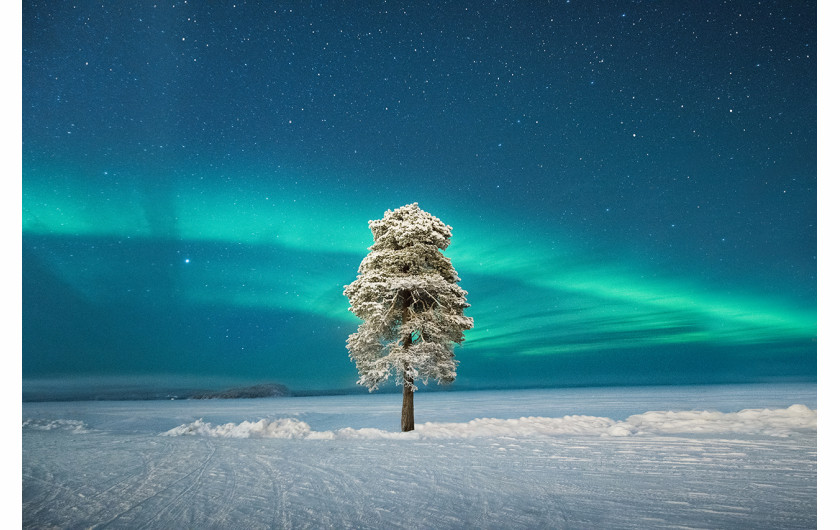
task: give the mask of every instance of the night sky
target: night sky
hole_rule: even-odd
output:
[[[448,255],[463,280],[475,325],[455,352],[461,363],[454,388],[816,380],[817,220],[817,78],[816,1],[700,2],[352,2],[180,2],[23,2],[22,147],[23,384],[134,380],[151,387],[185,381],[204,387],[274,381],[300,392],[354,388],[357,375],[344,344],[358,324],[342,294],[373,241],[366,222],[413,201],[454,228]]]

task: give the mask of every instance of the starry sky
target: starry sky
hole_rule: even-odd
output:
[[[454,228],[450,256],[467,292],[475,325],[457,351],[459,388],[816,380],[817,274],[817,74],[815,1],[393,2],[114,2],[24,1],[22,13],[22,168],[23,382],[52,384],[129,379],[153,386],[185,381],[204,387],[274,381],[300,392],[352,389],[358,376],[343,344],[358,324],[342,294],[373,241],[366,222],[413,201]]]

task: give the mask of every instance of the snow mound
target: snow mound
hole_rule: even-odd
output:
[[[286,439],[317,438],[326,433],[313,432],[307,423],[291,418],[272,420],[263,419],[255,422],[245,421],[238,424],[230,423],[215,426],[200,419],[193,422],[176,427],[162,434],[166,436],[195,435],[202,436],[232,438],[282,438]]]
[[[77,434],[82,434],[90,432],[87,426],[84,422],[77,420],[64,419],[48,420],[44,420],[26,419],[22,425],[22,429],[30,429],[48,431],[56,430],[67,431]]]
[[[307,423],[294,419],[287,418],[215,425],[199,420],[176,427],[161,434],[165,436],[191,435],[233,438],[336,439],[441,439],[508,437],[520,438],[557,437],[572,435],[613,436],[618,437],[644,435],[698,434],[752,434],[785,437],[795,432],[817,431],[817,412],[804,405],[793,405],[785,409],[748,409],[731,413],[712,411],[653,411],[631,416],[622,422],[603,417],[575,415],[558,418],[528,417],[513,419],[479,418],[465,423],[440,423],[430,422],[418,425],[415,431],[404,433],[371,428],[343,428],[336,431],[313,431]]]
[[[657,411],[631,416],[616,426],[617,429],[626,429],[629,434],[649,434],[700,433],[718,434],[726,433],[763,434],[777,436],[786,436],[795,431],[809,431],[817,429],[817,413],[804,405],[793,405],[785,409],[747,409],[732,413],[724,413],[713,411]]]
[[[427,438],[462,438],[485,437],[550,437],[568,435],[600,435],[606,433],[608,429],[614,425],[615,421],[605,417],[600,417],[580,415],[574,415],[558,418],[536,417],[524,417],[516,419],[479,418],[466,423],[427,423],[417,426],[418,433]]]

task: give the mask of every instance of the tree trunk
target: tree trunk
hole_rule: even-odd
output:
[[[414,401],[413,399],[414,393],[412,389],[413,384],[413,380],[408,374],[408,364],[403,367],[403,377],[404,381],[403,390],[403,400],[401,420],[401,428],[402,432],[406,432],[414,430]],[[404,304],[403,308],[402,323],[408,322],[411,303],[410,293],[406,292],[403,295]],[[412,341],[412,335],[410,332],[403,338],[403,347],[406,349],[410,348]]]
[[[406,432],[414,430],[414,393],[411,388],[413,381],[407,374],[404,374],[403,399],[401,422],[401,428],[402,432]]]

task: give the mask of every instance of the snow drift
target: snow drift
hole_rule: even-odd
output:
[[[720,434],[731,433],[764,435],[784,437],[796,432],[817,431],[817,410],[796,404],[784,409],[748,409],[730,413],[711,411],[652,411],[631,416],[621,422],[604,417],[574,415],[557,418],[535,417],[524,417],[517,419],[480,418],[463,423],[440,423],[430,422],[418,425],[415,431],[404,433],[372,428],[344,428],[333,431],[313,431],[306,422],[290,418],[214,425],[200,419],[164,432],[162,436],[179,436],[183,435],[238,438],[333,439],[437,439],[499,437],[525,438],[582,435],[622,437],[644,435],[698,434]]]
[[[161,434],[167,436],[192,435],[232,438],[278,438],[289,439],[312,438],[333,438],[332,433],[328,431],[322,432],[313,431],[307,423],[291,418],[272,420],[263,419],[255,422],[245,421],[238,424],[230,423],[215,426],[200,419],[188,424],[187,423]]]
[[[81,434],[90,432],[86,424],[80,420],[62,419],[49,420],[41,419],[26,419],[22,425],[23,429],[30,429],[46,431],[58,430],[71,432],[77,434]]]

